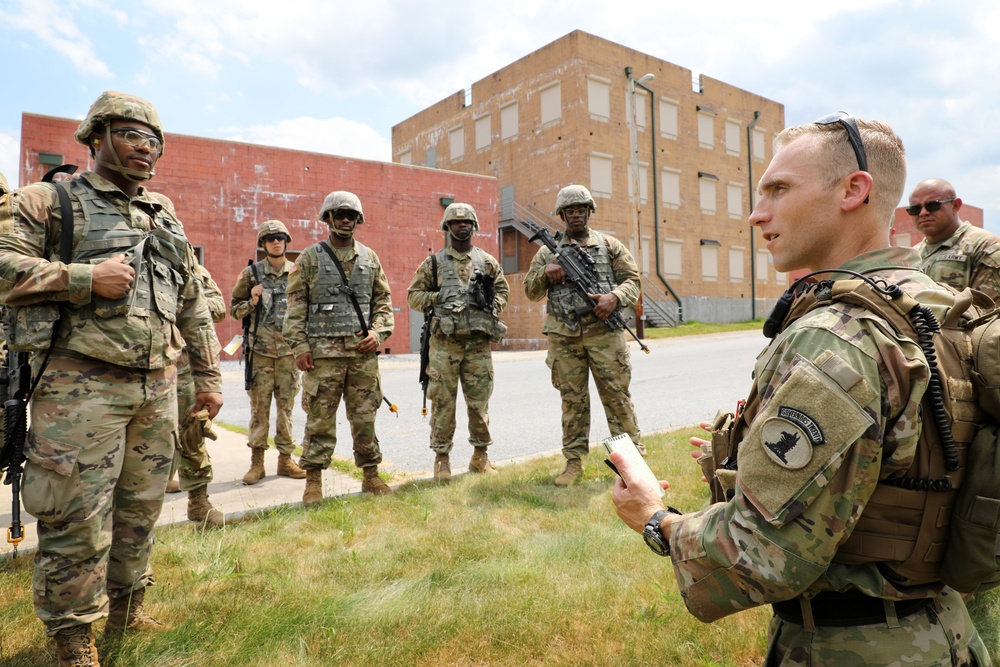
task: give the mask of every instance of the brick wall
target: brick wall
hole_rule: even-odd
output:
[[[444,246],[444,236],[439,226],[443,210],[441,197],[469,203],[476,209],[481,224],[475,243],[495,256],[498,252],[496,240],[498,191],[495,178],[167,133],[165,153],[157,165],[151,188],[170,197],[193,245],[204,247],[204,263],[226,296],[228,306],[231,289],[249,259],[255,257],[258,224],[269,219],[283,220],[293,237],[289,250],[298,251],[329,236],[328,227],[316,219],[324,197],[332,190],[348,190],[361,197],[366,223],[358,228],[357,239],[376,251],[389,278],[395,313],[395,331],[383,350],[402,354],[410,351],[410,315],[405,292],[417,267],[429,253]],[[39,162],[40,153],[61,156],[63,162],[80,165],[80,172],[92,166],[88,150],[72,138],[78,121],[25,113],[22,118],[20,183],[37,182],[49,167]],[[223,346],[240,330],[240,322],[228,320],[216,326]]]

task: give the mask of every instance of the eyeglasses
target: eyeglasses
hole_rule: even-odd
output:
[[[283,234],[272,234],[266,235],[261,239],[266,243],[277,241],[285,241],[287,237]]]
[[[360,214],[356,211],[348,209],[339,209],[330,213],[330,219],[335,221],[338,220],[344,220],[350,222],[357,222],[360,218]]]
[[[151,152],[160,153],[163,147],[163,142],[155,135],[142,132],[133,128],[119,128],[110,130],[111,133],[120,135],[124,142],[135,148],[148,147]]]
[[[562,211],[565,216],[582,216],[586,215],[589,211],[589,206],[583,205],[577,206],[568,206],[563,208]]]
[[[934,200],[916,204],[909,206],[904,210],[912,217],[918,217],[923,207],[928,213],[934,213],[940,210],[943,205],[947,203],[953,202],[955,198],[943,200]]]

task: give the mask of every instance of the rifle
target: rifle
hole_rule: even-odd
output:
[[[593,312],[594,307],[593,300],[587,295],[607,293],[598,282],[594,269],[595,260],[584,250],[576,245],[566,246],[561,250],[548,230],[543,228],[530,237],[529,242],[540,240],[553,254],[556,261],[564,270],[568,282],[574,285],[587,304],[576,309],[576,314],[580,316]],[[628,326],[620,311],[616,309],[603,323],[612,331],[624,329],[636,340],[644,353],[649,354],[649,349]]]
[[[245,390],[248,391],[252,388],[253,370],[253,344],[256,340],[262,308],[262,299],[259,299],[254,311],[252,336],[253,338],[253,343],[251,343],[251,317],[249,313],[242,319],[243,329],[243,347],[242,349],[244,361],[244,382]],[[260,282],[253,259],[249,259],[248,264],[254,281],[250,288],[251,289]]]
[[[16,558],[19,543],[24,539],[24,530],[20,518],[20,491],[23,465],[26,460],[24,450],[28,421],[27,406],[31,391],[31,373],[28,352],[13,352],[8,350],[0,369],[0,400],[3,404],[3,446],[0,450],[0,472],[7,471],[3,484],[12,486],[12,513],[11,524],[7,532],[7,542],[13,545],[13,557]]]
[[[426,372],[429,364],[429,346],[431,335],[431,329],[434,312],[433,307],[425,313],[425,318],[421,332],[420,349],[420,359],[419,382],[421,386],[423,395],[422,416],[426,417],[428,413],[427,406],[427,394],[429,383],[429,374]],[[437,291],[437,258],[435,254],[431,254],[433,280],[432,283],[433,291]]]

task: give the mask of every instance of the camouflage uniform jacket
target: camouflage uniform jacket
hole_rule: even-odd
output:
[[[198,260],[188,244],[185,262],[188,268],[178,294],[180,304],[174,324],[152,311],[148,317],[126,316],[87,319],[81,326],[69,329],[64,322],[55,350],[65,356],[100,359],[114,364],[141,369],[158,369],[174,364],[185,346],[189,352],[197,392],[221,392],[218,342],[207,305],[193,272]],[[58,259],[61,218],[57,192],[47,184],[33,184],[12,193],[0,207],[0,300],[8,305],[27,305],[52,301],[80,307],[90,304],[93,265],[86,263],[63,264]],[[138,195],[131,200],[116,186],[94,172],[85,172],[80,176],[130,224],[143,231],[150,231],[157,213],[175,218],[169,199],[140,187]],[[73,247],[79,245],[83,233],[82,210],[78,201],[71,195],[75,217]]]
[[[318,243],[310,246],[300,254],[295,263],[295,270],[290,274],[287,287],[287,309],[283,332],[284,337],[296,358],[310,351],[315,358],[358,357],[357,344],[360,338],[336,337],[311,337],[307,335],[310,307],[309,290],[316,284],[319,268],[318,254],[327,252]],[[369,330],[377,337],[380,347],[391,336],[394,324],[389,283],[375,252],[369,248],[369,257],[373,278],[370,307],[360,303],[363,314],[367,309],[370,314]],[[358,253],[359,244],[355,240],[348,253],[348,258],[338,255],[345,273],[350,278]]]
[[[225,320],[226,314],[226,308],[223,294],[217,284],[204,266],[197,264],[195,271],[200,283],[202,293],[206,301],[213,322],[219,323]]]
[[[616,287],[610,292],[617,296],[620,308],[627,308],[636,304],[640,295],[640,279],[637,265],[628,250],[621,242],[607,234],[601,234],[607,245]],[[543,246],[536,253],[524,278],[524,286],[527,297],[532,301],[539,301],[549,293],[549,283],[544,271],[547,264],[556,262],[549,248]],[[581,336],[581,331],[572,329],[549,312],[542,330],[542,334],[554,333],[565,336]],[[588,315],[583,319],[582,336],[607,333],[607,326],[592,315]],[[569,245],[596,246],[599,238],[592,230],[585,241],[579,242],[567,236],[562,239],[562,243]]]
[[[917,343],[896,336],[889,324],[869,311],[849,304],[836,303],[812,310],[784,330],[757,359],[754,375],[761,406],[739,448],[737,487],[734,499],[685,516],[672,523],[670,542],[676,577],[689,612],[706,622],[744,609],[823,591],[857,589],[866,595],[899,600],[933,596],[944,586],[938,583],[920,587],[898,587],[881,573],[877,564],[851,565],[833,562],[838,549],[854,528],[879,480],[901,475],[913,464],[922,423],[920,403],[928,384],[929,368]],[[916,269],[919,257],[908,248],[888,248],[853,258],[842,267],[895,283],[941,318],[954,297]]]
[[[947,284],[959,290],[970,287],[984,291],[995,297],[1000,294],[1000,237],[974,226],[967,222],[963,222],[955,233],[946,239],[935,243],[928,243],[925,239],[914,248],[921,256],[921,269],[936,281]]]
[[[438,252],[437,274],[435,278],[431,257],[426,258],[416,272],[408,289],[408,304],[412,309],[425,313],[438,305],[443,274],[443,257],[447,256],[453,264],[459,281],[467,287],[473,273],[473,263],[472,252],[461,253],[449,247]],[[494,315],[499,316],[507,305],[509,294],[509,286],[498,262],[493,256],[479,249],[485,264],[485,274],[493,279],[495,293],[493,307]]]
[[[254,353],[276,358],[292,354],[291,346],[286,342],[282,332],[283,321],[278,321],[274,315],[276,294],[265,288],[261,295],[262,305],[261,318],[253,344]],[[250,296],[250,291],[256,283],[249,266],[244,269],[232,290],[230,315],[235,319],[241,320],[249,314],[253,319],[255,307]],[[287,295],[288,278],[295,270],[295,265],[286,259],[281,269],[275,269],[266,259],[256,264],[258,272],[266,272],[272,284],[282,284]],[[253,322],[251,318],[251,334],[253,331]],[[260,280],[264,281],[263,274]]]

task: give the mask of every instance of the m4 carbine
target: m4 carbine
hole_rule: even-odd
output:
[[[578,317],[594,311],[594,303],[589,294],[603,294],[608,292],[599,284],[594,266],[595,260],[583,248],[573,245],[559,247],[555,239],[544,227],[534,234],[528,241],[540,240],[553,254],[555,260],[564,270],[567,281],[574,286],[587,304],[576,309]],[[637,341],[644,353],[649,354],[650,350],[628,326],[619,309],[617,309],[603,321],[610,331],[625,330]]]

